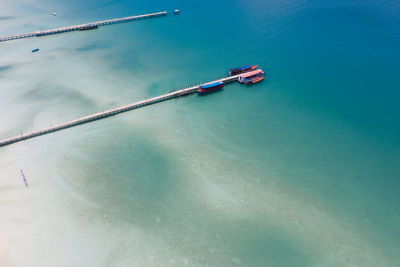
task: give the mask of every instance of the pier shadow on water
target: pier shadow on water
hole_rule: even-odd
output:
[[[88,45],[82,47],[76,48],[76,51],[81,52],[82,52],[90,51],[99,50],[107,49],[113,46],[111,45],[113,44],[105,42],[99,43],[95,42],[97,43],[92,43]]]

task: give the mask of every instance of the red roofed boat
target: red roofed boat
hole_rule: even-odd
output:
[[[240,75],[238,81],[242,83],[249,84],[256,83],[264,79],[264,75],[265,75],[264,71],[260,69],[252,71]]]

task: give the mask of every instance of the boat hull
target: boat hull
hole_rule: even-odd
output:
[[[92,25],[94,26],[89,26],[79,27],[78,30],[80,31],[84,31],[88,30],[97,29],[98,27],[98,25]]]
[[[243,83],[247,84],[252,84],[262,81],[264,78],[264,76],[260,76],[262,77],[256,77],[251,79],[247,81],[247,80]]]
[[[200,95],[204,95],[215,92],[221,90],[221,89],[224,85],[225,84],[221,84],[219,85],[207,88],[202,88],[200,87],[196,92]]]
[[[255,66],[249,65],[249,67],[247,68],[242,69],[240,68],[234,69],[230,69],[229,74],[231,76],[240,74],[250,71],[254,70],[259,66],[257,65],[253,65]]]

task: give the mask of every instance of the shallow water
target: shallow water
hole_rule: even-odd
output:
[[[400,262],[399,157],[399,79],[400,7],[395,1],[326,1],[319,3],[304,1],[224,1],[217,2],[103,1],[77,2],[25,1],[2,1],[0,29],[4,34],[19,33],[110,18],[180,8],[180,15],[105,27],[98,30],[0,43],[0,138],[7,137],[153,96],[196,82],[211,80],[225,75],[229,67],[258,63],[267,73],[266,81],[253,86],[229,84],[220,92],[204,97],[191,96],[166,102],[0,149],[0,266],[183,266],[398,266]],[[31,187],[24,188],[19,172],[22,167]],[[30,53],[33,48],[41,48],[39,53]]]

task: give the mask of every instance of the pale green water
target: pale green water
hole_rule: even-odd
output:
[[[336,2],[312,3],[300,1],[241,1],[212,3],[108,2],[94,1],[86,4],[41,2],[27,4],[22,2],[4,2],[4,11],[2,29],[6,34],[23,32],[120,16],[180,8],[182,15],[102,28],[96,31],[1,43],[0,86],[0,136],[5,137],[27,131],[156,95],[189,83],[224,76],[228,67],[247,64],[259,64],[268,73],[265,82],[250,87],[233,84],[216,94],[200,98],[193,96],[159,104],[112,118],[13,145],[0,150],[0,266],[379,266],[396,266],[400,264],[399,193],[399,110],[397,105],[399,82],[399,8],[397,2]],[[19,175],[19,168],[23,169],[32,187],[25,189]],[[38,47],[42,50],[32,55],[31,50]],[[58,12],[57,18],[48,14],[54,10]]]

